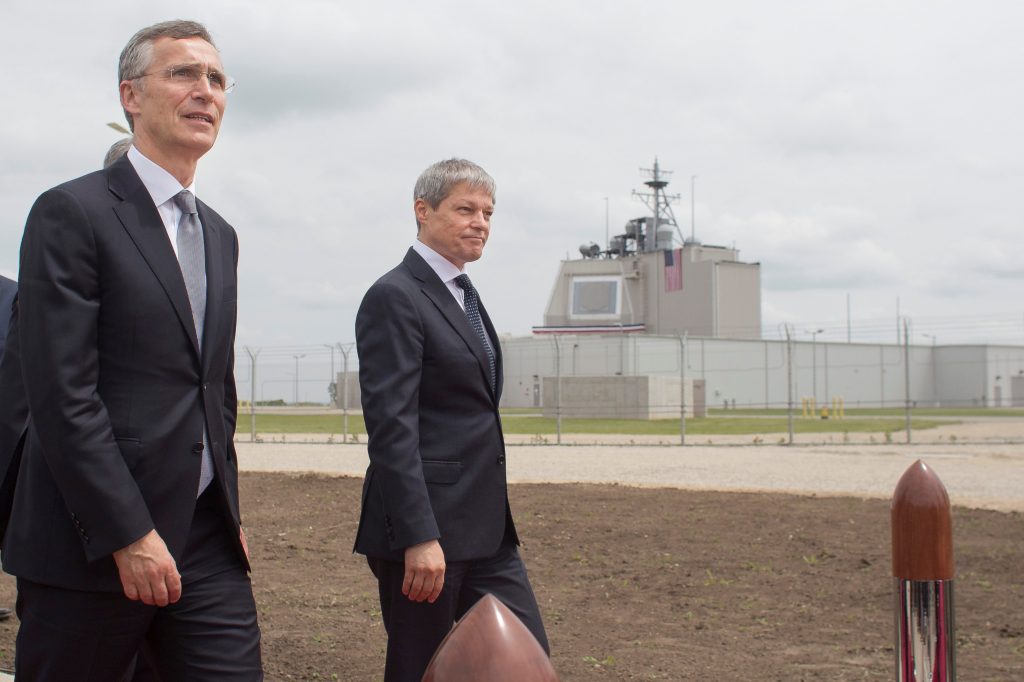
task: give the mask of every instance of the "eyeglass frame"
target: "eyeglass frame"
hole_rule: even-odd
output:
[[[236,80],[222,71],[215,70],[211,71],[205,71],[197,64],[180,64],[170,66],[157,71],[141,74],[129,80],[133,80],[150,76],[162,76],[173,82],[184,80],[174,76],[174,72],[180,70],[189,70],[195,76],[188,81],[193,85],[199,82],[200,78],[205,77],[211,89],[228,95],[238,85]],[[212,76],[219,76],[223,78],[224,82],[222,87],[215,86]]]

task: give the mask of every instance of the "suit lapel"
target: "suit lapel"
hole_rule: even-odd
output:
[[[464,311],[455,300],[450,291],[433,270],[414,249],[410,248],[403,262],[413,275],[421,284],[421,289],[442,314],[462,339],[477,360],[480,367],[482,378],[490,391],[490,366],[486,351],[475,331],[470,324]],[[488,333],[492,335],[492,340],[496,338],[490,330],[489,321],[484,324],[488,326]],[[486,312],[481,314],[486,319]]]
[[[120,202],[114,205],[113,210],[165,291],[183,328],[190,340],[197,359],[199,355],[199,346],[183,277],[162,221],[150,195],[127,158],[122,158],[108,169],[109,189]]]

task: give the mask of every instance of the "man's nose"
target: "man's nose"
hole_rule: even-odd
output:
[[[195,97],[197,95],[204,99],[209,99],[213,97],[214,91],[207,74],[203,74],[193,83],[192,93]]]

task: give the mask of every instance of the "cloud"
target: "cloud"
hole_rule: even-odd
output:
[[[605,205],[611,235],[646,210],[632,195],[656,156],[672,174],[669,192],[681,195],[675,210],[683,233],[689,236],[691,198],[697,239],[740,248],[743,260],[761,262],[765,321],[843,319],[846,292],[852,292],[854,315],[889,319],[897,296],[912,314],[948,316],[1019,310],[1020,218],[1015,199],[1024,173],[1018,115],[1024,103],[1016,72],[1024,53],[1015,31],[1024,17],[1024,6],[1004,1],[962,6],[919,1],[819,3],[795,0],[782,6],[744,0],[699,6],[661,1],[640,5],[529,0],[507,5],[450,0],[433,3],[338,3],[328,0],[132,3],[110,0],[52,6],[14,0],[4,14],[11,27],[0,54],[13,65],[5,90],[11,103],[0,127],[0,271],[15,272],[23,219],[35,197],[48,187],[93,169],[116,136],[104,123],[122,120],[113,75],[118,52],[137,27],[171,16],[194,16],[208,24],[239,87],[231,96],[219,145],[199,164],[199,194],[237,227],[241,241],[239,342],[257,344],[350,340],[355,309],[364,287],[397,263],[413,238],[409,196],[416,177],[431,161],[458,154],[478,161],[498,179],[494,234],[484,259],[470,268],[499,330],[522,334],[541,321],[560,261],[585,241],[605,242]]]

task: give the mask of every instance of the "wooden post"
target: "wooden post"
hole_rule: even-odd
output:
[[[902,476],[894,492],[891,506],[892,558],[893,573],[896,589],[896,632],[897,682],[956,682],[953,592],[954,568],[951,513],[948,494],[940,479],[923,461],[917,460]]]

